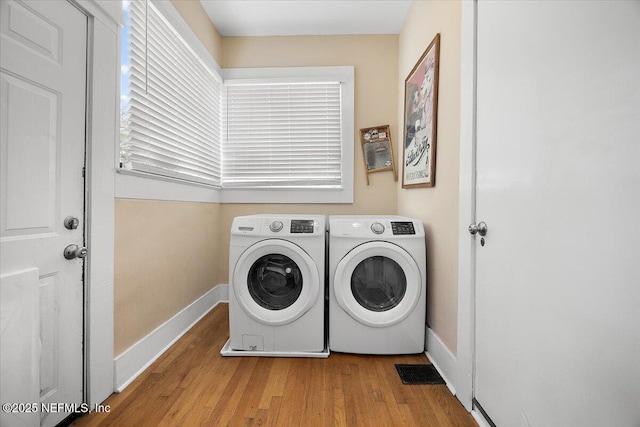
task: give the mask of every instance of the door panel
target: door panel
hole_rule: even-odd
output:
[[[2,105],[8,107],[2,115],[2,128],[5,133],[6,144],[2,145],[3,167],[3,185],[6,189],[2,193],[3,218],[2,225],[2,235],[6,237],[55,232],[55,202],[58,198],[55,193],[58,187],[56,176],[58,151],[57,128],[58,122],[57,115],[59,96],[55,92],[39,87],[34,83],[3,72],[1,78],[3,98]]]
[[[489,224],[484,247],[477,235],[476,300],[476,348],[475,397],[498,426],[639,426],[640,361],[640,262],[640,171],[638,167],[640,123],[640,4],[636,2],[527,2],[479,1],[478,5],[477,122],[477,220]]]
[[[85,139],[87,17],[66,1],[2,1],[0,18],[1,58],[0,83],[1,92],[0,131],[2,220],[0,224],[1,268],[3,277],[10,277],[14,272],[37,268],[39,279],[29,286],[35,289],[29,297],[37,300],[38,314],[31,317],[38,320],[40,355],[38,369],[30,373],[31,381],[39,384],[39,399],[43,404],[56,403],[81,404],[83,397],[83,259],[66,260],[62,251],[69,244],[84,245],[84,180],[83,175]],[[55,425],[67,416],[68,412],[40,411],[41,423],[46,426]],[[68,215],[80,219],[77,229],[65,229],[63,221]],[[11,390],[15,384],[6,383],[3,375],[3,390]],[[2,281],[2,297],[8,290],[9,282]],[[12,349],[2,347],[3,359]],[[2,370],[16,368],[3,364]]]

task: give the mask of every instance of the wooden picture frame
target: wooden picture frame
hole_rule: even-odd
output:
[[[397,181],[397,173],[395,167],[394,151],[391,139],[390,129],[389,125],[384,125],[360,129],[360,133],[367,185],[369,185],[369,174],[372,173],[386,171],[393,171],[394,181]]]
[[[438,84],[440,40],[439,32],[426,49],[405,80],[403,152],[403,173],[402,188],[433,187],[435,183]]]

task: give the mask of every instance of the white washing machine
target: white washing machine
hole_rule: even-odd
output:
[[[329,224],[329,350],[339,352],[369,354],[409,354],[424,352],[426,321],[426,258],[425,235],[421,220],[394,216],[330,216]]]
[[[253,215],[235,218],[231,229],[229,267],[229,305],[230,339],[226,347],[232,352],[240,350],[246,353],[228,355],[265,355],[286,356],[290,353],[305,352],[323,352],[325,347],[325,251],[326,217],[313,215]]]

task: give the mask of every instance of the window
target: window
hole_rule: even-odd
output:
[[[121,130],[116,197],[125,198],[241,203],[353,203],[353,141],[354,67],[312,67],[221,70],[170,2],[155,0],[123,0],[126,23],[122,33]]]
[[[224,168],[223,187],[263,187],[268,186],[285,187],[308,186],[341,187],[340,82],[294,82],[290,83],[246,83],[230,84],[226,86],[226,138],[223,148]]]
[[[310,68],[278,68],[225,70],[222,155],[223,173],[223,201],[233,202],[312,203],[342,203],[353,202],[353,67],[314,67]]]
[[[131,170],[147,174],[212,186],[221,186],[220,142],[221,129],[220,120],[221,114],[220,107],[222,83],[214,68],[186,42],[152,1],[137,1],[125,2],[126,25],[123,34],[123,65],[121,119],[120,170]]]

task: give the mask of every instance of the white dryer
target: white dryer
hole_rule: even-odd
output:
[[[329,224],[329,350],[339,352],[369,354],[405,354],[424,352],[426,321],[426,253],[424,229],[421,220],[395,216],[330,216]]]
[[[229,306],[230,338],[228,346],[231,351],[242,350],[259,355],[264,351],[268,355],[286,355],[291,352],[322,352],[325,347],[325,248],[326,220],[324,216],[306,215],[253,215],[235,218],[231,229],[229,267]],[[269,354],[275,352],[283,354]]]

